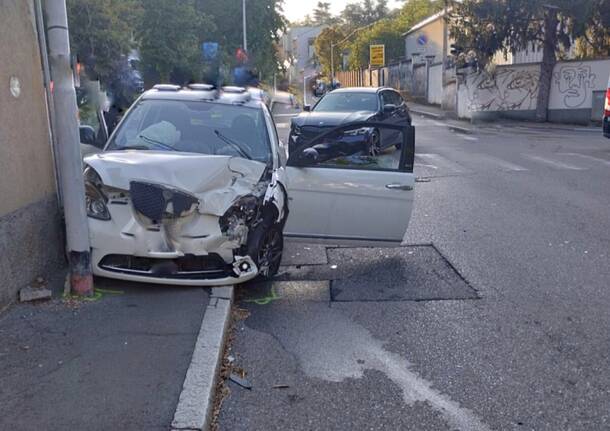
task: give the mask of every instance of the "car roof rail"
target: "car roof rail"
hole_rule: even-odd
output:
[[[216,87],[216,86],[212,84],[202,83],[192,83],[187,85],[187,88],[191,90],[200,91],[211,91],[217,88]]]
[[[223,86],[222,88],[223,92],[227,93],[231,93],[242,94],[247,92],[247,89],[243,87],[237,86]]]
[[[178,92],[181,88],[181,86],[172,84],[157,84],[153,86],[153,89],[159,91],[173,91]]]

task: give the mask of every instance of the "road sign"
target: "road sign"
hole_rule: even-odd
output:
[[[385,45],[381,44],[379,45],[370,45],[370,63],[371,67],[385,67]]]
[[[425,46],[428,42],[428,37],[424,34],[420,34],[417,39],[417,43],[421,46]]]
[[[210,61],[215,60],[218,54],[219,44],[215,42],[203,42],[202,46],[203,59],[206,61]]]

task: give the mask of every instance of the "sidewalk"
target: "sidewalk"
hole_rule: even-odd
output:
[[[106,280],[95,280],[99,299],[92,301],[61,300],[61,276],[54,285],[54,299],[47,302],[14,305],[0,315],[0,429],[15,430],[169,430],[209,300],[208,291],[203,289],[148,285]]]
[[[503,119],[498,122],[486,122],[472,123],[468,120],[460,120],[447,118],[446,113],[439,107],[435,105],[429,105],[412,102],[408,102],[409,109],[412,113],[443,122],[450,129],[456,132],[469,134],[476,133],[477,130],[515,128],[524,128],[534,130],[547,130],[564,131],[601,134],[601,126],[582,126],[566,124],[552,123],[539,123],[523,121],[518,121],[507,119]]]

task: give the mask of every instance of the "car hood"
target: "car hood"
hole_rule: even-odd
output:
[[[129,150],[105,152],[86,157],[84,163],[96,171],[105,186],[129,191],[131,180],[161,185],[193,195],[200,201],[199,212],[221,216],[238,197],[251,193],[260,181],[266,167],[264,163],[231,156],[219,156],[188,153],[173,153],[161,151],[144,151]]]
[[[366,121],[376,114],[372,111],[340,112],[314,112],[302,113],[293,119],[294,124],[301,127],[304,126],[314,126],[318,127],[337,126],[351,122]]]

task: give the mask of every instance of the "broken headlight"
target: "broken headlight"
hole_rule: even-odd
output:
[[[230,239],[235,240],[240,244],[245,244],[249,230],[256,221],[259,210],[259,198],[253,195],[248,195],[240,198],[231,206],[219,220],[220,227],[223,234],[228,235]]]
[[[85,198],[87,214],[89,217],[106,221],[111,219],[111,217],[107,205],[107,198],[101,190],[103,184],[98,174],[92,169],[92,168],[88,167],[84,170],[85,190]]]
[[[358,129],[346,131],[342,133],[347,136],[352,136],[365,135],[371,133],[372,133],[373,129],[369,127],[363,127]]]
[[[254,220],[258,213],[259,205],[259,198],[253,195],[247,195],[238,199],[234,203],[227,211],[223,216],[223,218],[230,216],[235,216],[241,219],[246,223],[250,223]]]

